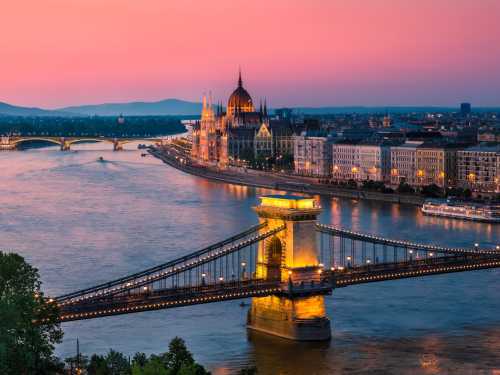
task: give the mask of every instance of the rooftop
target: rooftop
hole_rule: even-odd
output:
[[[469,151],[486,152],[495,152],[500,153],[500,144],[495,144],[491,145],[487,144],[481,144],[483,145],[478,145],[466,148],[465,151]]]
[[[268,207],[280,208],[285,209],[318,209],[314,198],[304,196],[288,195],[268,195],[266,196],[261,196],[261,206]]]

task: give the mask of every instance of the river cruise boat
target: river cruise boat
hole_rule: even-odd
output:
[[[422,212],[427,215],[431,215],[466,220],[479,221],[493,223],[500,223],[500,203],[488,203],[464,202],[450,199],[446,200],[431,199],[425,201],[422,207]]]

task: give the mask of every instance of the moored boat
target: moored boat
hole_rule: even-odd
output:
[[[493,223],[500,223],[500,203],[490,203],[466,202],[450,199],[445,200],[433,199],[429,199],[424,202],[421,209],[424,214],[429,215],[445,217],[466,220],[479,221]]]

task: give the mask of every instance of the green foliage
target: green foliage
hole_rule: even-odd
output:
[[[405,182],[401,182],[398,187],[397,190],[398,193],[414,193],[415,191],[409,184]]]
[[[108,369],[105,357],[99,355],[93,354],[90,359],[87,369],[89,375],[103,375],[108,374]]]
[[[168,375],[172,373],[165,367],[165,365],[159,356],[151,356],[149,360],[147,359],[143,366],[141,366],[138,364],[134,364],[132,367],[132,375]]]
[[[59,371],[62,365],[53,355],[54,345],[62,340],[62,332],[57,322],[58,314],[57,304],[45,302],[43,294],[40,290],[41,284],[37,270],[31,266],[19,255],[0,252],[0,374],[4,375],[33,374],[50,374]],[[43,320],[44,324],[37,324]]]
[[[367,190],[379,191],[383,191],[385,188],[385,186],[383,182],[379,181],[367,180],[368,181],[363,181],[363,188]]]
[[[193,364],[194,360],[191,353],[187,349],[184,340],[176,336],[169,344],[169,352],[164,355],[166,367],[173,371],[176,375],[180,369],[182,365],[187,364]]]
[[[139,367],[143,367],[147,362],[147,357],[145,353],[137,352],[134,356],[132,360],[132,364],[134,365],[138,365]]]
[[[143,353],[136,353],[132,360],[132,365],[130,366],[126,358],[121,353],[111,350],[106,357],[95,355],[92,356],[87,370],[89,375],[193,375],[209,375],[209,373],[200,365],[195,362],[192,355],[188,350],[184,341],[180,338],[176,337],[170,343],[168,352],[157,355],[152,354],[149,358]]]
[[[110,375],[125,375],[130,374],[130,366],[128,361],[126,357],[122,353],[115,351],[111,349],[108,353],[105,359],[108,370]]]
[[[440,187],[435,184],[431,184],[431,185],[424,186],[421,191],[421,194],[427,197],[431,197],[435,198],[440,197],[443,195],[443,191]]]
[[[188,364],[189,363],[183,363],[177,373],[177,375],[205,375],[210,374],[204,368],[204,367],[196,363],[192,363]]]
[[[472,195],[472,193],[470,189],[464,189],[459,187],[455,187],[453,188],[449,188],[447,191],[447,196],[451,197],[464,198],[470,198]]]
[[[347,183],[347,187],[350,189],[356,189],[357,187],[358,186],[356,181],[352,179],[349,179]]]

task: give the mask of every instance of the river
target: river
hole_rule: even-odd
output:
[[[83,354],[103,353],[112,348],[131,356],[136,352],[157,353],[166,351],[168,343],[175,336],[183,337],[197,360],[212,370],[214,374],[231,374],[246,366],[257,366],[260,374],[446,374],[500,374],[500,269],[353,286],[337,290],[327,300],[327,310],[332,322],[333,337],[330,343],[295,343],[262,335],[248,334],[245,328],[246,310],[235,301],[104,318],[63,324],[64,340],[56,349],[61,358],[74,355],[77,337]],[[124,152],[113,152],[106,144],[82,144],[74,146],[72,152],[60,152],[56,147],[0,152],[0,236],[2,249],[20,253],[39,270],[46,294],[53,296],[113,279],[180,256],[238,232],[256,223],[257,219],[251,208],[258,203],[258,196],[271,191],[208,181],[176,170],[150,156],[142,157],[135,144],[128,145]],[[378,202],[320,197],[323,212],[319,221],[359,231],[414,241],[452,246],[472,246],[476,242],[490,248],[500,242],[500,225],[467,222],[422,216],[417,207]],[[106,162],[96,161],[101,155]]]

